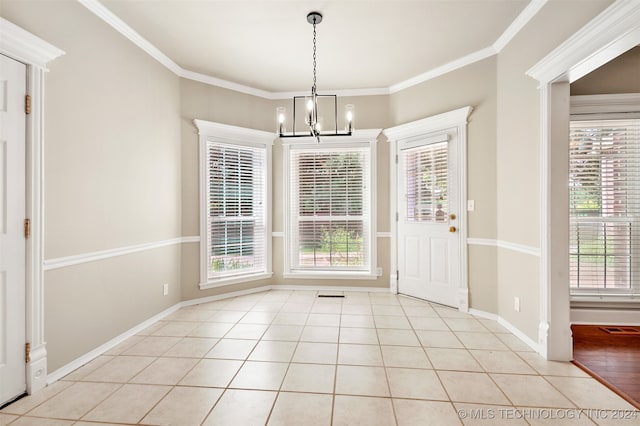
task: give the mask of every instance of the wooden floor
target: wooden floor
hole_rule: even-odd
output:
[[[574,362],[588,373],[609,387],[636,407],[640,409],[640,327],[620,327],[589,325],[572,325],[573,338]],[[633,334],[630,329],[639,331]],[[608,333],[605,329],[613,331]]]

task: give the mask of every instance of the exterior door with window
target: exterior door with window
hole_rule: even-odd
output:
[[[434,136],[419,137],[408,141],[400,142],[398,146],[398,239],[398,292],[404,294],[458,308],[459,291],[461,279],[460,267],[459,212],[459,182],[455,172],[457,161],[456,134],[452,132]]]
[[[26,66],[0,54],[0,406],[25,392],[26,386],[26,367],[24,358],[26,306],[25,297],[26,248],[23,224],[26,216],[25,183],[26,176],[25,163],[25,123],[24,102],[26,91]]]

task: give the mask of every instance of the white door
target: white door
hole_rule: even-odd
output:
[[[25,115],[24,108],[26,89],[26,66],[0,54],[0,405],[24,393],[26,389],[25,340],[25,261],[26,251],[24,229],[24,223],[26,210],[25,189]]]
[[[400,293],[458,308],[460,280],[460,243],[458,231],[459,193],[459,184],[456,173],[457,153],[455,132],[449,132],[441,135],[417,138],[399,143],[398,170],[398,288]]]

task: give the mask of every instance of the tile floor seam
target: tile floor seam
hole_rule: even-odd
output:
[[[77,384],[102,384],[115,386],[106,395],[77,419],[55,418],[75,422],[79,421],[127,385],[144,386],[163,386],[169,390],[147,408],[139,422],[152,413],[177,389],[217,389],[220,393],[211,406],[206,409],[201,424],[205,424],[226,395],[238,395],[242,392],[266,392],[273,395],[273,400],[265,399],[270,405],[261,418],[266,424],[273,419],[274,413],[278,410],[277,418],[281,419],[280,401],[287,401],[286,406],[296,399],[282,395],[317,395],[309,401],[321,402],[320,396],[332,396],[323,409],[329,409],[328,424],[335,424],[337,401],[340,397],[367,398],[388,401],[392,407],[376,405],[391,414],[396,424],[400,421],[399,407],[395,401],[407,401],[437,403],[447,403],[438,407],[456,410],[460,407],[478,406],[482,407],[501,406],[509,408],[550,408],[541,406],[540,401],[554,401],[550,399],[524,399],[518,406],[496,378],[507,375],[517,382],[519,377],[542,378],[536,380],[550,387],[558,396],[558,405],[568,405],[580,408],[578,402],[569,397],[570,387],[565,394],[550,378],[588,378],[572,375],[572,369],[526,355],[534,352],[518,350],[518,346],[508,331],[499,332],[497,323],[493,326],[472,315],[459,312],[444,306],[400,295],[384,294],[356,293],[352,297],[337,301],[325,301],[317,298],[318,291],[293,291],[277,290],[230,298],[226,302],[213,305],[205,303],[199,310],[196,305],[178,311],[173,319],[161,320],[131,338],[132,343],[128,345],[129,338],[79,368],[83,368],[93,361],[98,366],[89,369],[78,376],[71,376],[76,370],[68,375],[71,379],[62,378],[60,382],[70,384],[50,395],[13,419],[12,423],[27,417],[42,419],[53,418],[36,416],[29,414]],[[294,384],[290,389],[285,389],[285,381],[295,365],[313,365],[318,363],[309,358],[294,362],[295,355],[302,343],[311,344],[310,348],[315,349],[314,344],[335,346],[335,360],[329,364],[320,364],[334,368],[331,394],[324,392],[322,387],[300,387]],[[504,400],[504,404],[465,402],[466,397],[453,399],[442,375],[446,372],[482,374]],[[194,385],[179,383],[205,360],[233,361],[238,363],[237,369],[224,386]],[[254,386],[235,388],[229,387],[249,362],[253,365],[276,363],[284,370],[274,390],[258,390]],[[385,375],[375,374],[385,380],[387,396],[367,394],[367,387],[359,387],[338,389],[339,367],[352,367],[364,373],[382,368]],[[153,359],[149,363],[123,382],[112,382],[84,380],[97,370],[117,359],[126,357]],[[447,400],[431,399],[441,394],[424,392],[416,393],[403,391],[397,396],[393,395],[390,374],[396,370],[393,376],[397,379],[413,373],[433,371],[434,380],[442,389],[442,397]],[[132,383],[161,360],[176,360],[174,371],[182,372],[180,365],[188,365],[187,360],[195,360],[195,364],[183,371],[175,384]],[[480,367],[479,371],[466,368],[456,369],[456,364],[451,364],[451,368],[438,368],[429,354],[429,349],[458,349]],[[254,342],[249,352],[239,355],[240,359],[229,359],[217,357],[207,358],[210,352],[223,341],[248,340]],[[203,353],[198,351],[198,356],[168,355],[173,348],[191,338],[211,339],[216,342]],[[219,337],[199,337],[188,335],[199,327],[208,324],[226,324],[231,326]],[[375,331],[375,343],[364,340],[358,341],[359,337],[341,342],[343,330],[354,328]],[[459,348],[450,348],[446,340],[420,340],[420,334],[426,339],[436,339],[435,335],[420,332],[446,332],[459,344]],[[442,322],[447,330],[418,330],[416,326],[430,326],[429,321],[417,321],[421,318],[433,318]],[[289,327],[279,335],[275,332],[276,339],[264,340],[268,332],[275,325]],[[158,345],[152,349],[141,346],[131,354],[125,353],[145,340]],[[319,339],[307,342],[302,339],[306,327],[321,327],[310,332],[310,339]],[[239,325],[236,330],[256,332],[249,338],[243,336],[241,332],[233,335],[232,330]],[[306,370],[313,374],[313,367],[297,372],[297,380],[304,380]],[[249,359],[259,350],[265,351],[266,356],[259,355],[263,360]],[[278,315],[294,313],[282,323],[277,323]],[[365,349],[366,359],[354,358],[360,349]],[[509,364],[503,371],[499,366],[501,355]],[[324,332],[336,328],[337,340],[333,336]],[[191,332],[184,334],[188,324],[195,325]],[[102,356],[112,357],[103,363],[96,360]],[[417,342],[417,346],[410,346],[411,339],[407,336],[412,336]],[[403,406],[404,417],[408,407],[419,407],[415,404]],[[342,398],[340,411],[344,414],[344,404],[346,400]],[[166,350],[161,343],[168,343],[176,339]],[[390,341],[382,345],[381,334]],[[491,341],[487,345],[483,341],[483,334]],[[368,317],[373,327],[357,325],[367,324]],[[387,351],[389,358],[385,357],[384,347],[392,348]],[[301,313],[289,312],[289,309],[306,311]],[[286,356],[289,346],[293,346],[290,356]],[[154,355],[144,355],[145,351],[154,352]],[[212,313],[191,313],[187,311],[199,311]],[[60,402],[64,401],[65,394],[60,396]],[[300,328],[297,338],[295,326]],[[440,324],[434,323],[433,328],[438,328]],[[349,305],[363,307],[345,308]],[[534,372],[529,374],[525,366]],[[356,314],[364,319],[355,319]],[[185,348],[196,348],[185,344]],[[320,333],[317,338],[312,336],[316,333]],[[346,317],[354,317],[345,322]],[[217,321],[212,321],[220,314]],[[278,361],[287,358],[286,362]],[[276,361],[269,360],[272,356]],[[504,341],[499,335],[504,335]],[[397,362],[398,357],[403,361]]]

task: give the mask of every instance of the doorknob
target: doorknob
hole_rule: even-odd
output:
[[[452,233],[456,232],[456,227],[452,226],[449,228],[449,232]]]
[[[457,216],[456,215],[452,213],[452,214],[449,215],[449,216],[451,220],[455,220]]]

